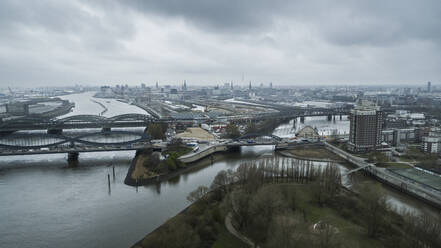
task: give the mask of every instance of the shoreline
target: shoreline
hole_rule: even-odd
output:
[[[301,160],[304,160],[316,162],[329,162],[342,163],[345,161],[341,160],[325,159],[314,158],[310,157],[306,157],[295,155],[291,153],[289,153],[289,150],[284,150],[286,151],[279,151],[277,152],[283,156],[288,157],[289,157]]]
[[[159,175],[149,178],[145,178],[137,180],[132,178],[131,175],[135,168],[137,160],[139,155],[136,155],[132,160],[125,179],[124,184],[131,186],[139,186],[150,185],[156,183],[160,183],[166,181],[190,171],[195,168],[207,166],[208,165],[200,162],[209,159],[208,157],[199,160],[194,162],[189,163],[185,163],[186,167],[184,168],[179,168],[174,171],[170,172],[166,174]],[[215,153],[211,154],[211,165],[219,159],[219,155],[220,151]]]

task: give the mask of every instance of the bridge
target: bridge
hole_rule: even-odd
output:
[[[348,161],[357,167],[355,169],[350,171],[346,174],[349,174],[359,170],[363,170],[365,171],[377,179],[377,180],[408,194],[426,202],[427,203],[441,209],[441,192],[437,190],[430,188],[423,184],[400,177],[396,175],[390,171],[384,168],[379,168],[372,164],[365,162],[364,159],[360,158],[349,153],[329,143],[325,142],[325,147],[330,151],[338,155],[342,158]]]
[[[247,146],[266,145],[276,145],[282,142],[283,140],[282,138],[272,134],[262,133],[248,133],[237,138],[228,143],[229,148],[230,147],[239,146]]]
[[[72,129],[95,128],[129,127],[145,127],[155,119],[149,115],[137,114],[124,114],[108,118],[96,115],[76,115],[58,119],[45,118],[27,117],[9,120],[4,120],[0,122],[0,132],[12,132],[22,130],[57,130]]]
[[[159,119],[150,115],[140,114],[131,114],[129,113],[106,118],[98,115],[76,115],[63,118],[45,118],[28,116],[14,119],[0,120],[0,133],[14,132],[21,130],[49,130],[47,132],[58,133],[62,130],[69,129],[96,128],[110,129],[120,127],[145,127],[150,123],[154,122],[159,123],[173,123],[181,121],[195,121],[194,119],[185,119],[165,118]],[[264,120],[270,118],[299,118],[303,119],[308,116],[328,116],[328,121],[337,116],[345,115],[349,113],[348,109],[344,108],[319,108],[303,109],[293,108],[293,109],[270,113],[263,113],[229,116],[224,116],[229,121]],[[213,120],[208,117],[204,119],[199,119],[196,121],[206,122]]]
[[[151,137],[143,132],[123,131],[115,131],[111,130],[105,131],[90,131],[88,132],[75,132],[60,134],[50,134],[43,132],[20,132],[12,133],[0,136],[0,156],[19,155],[41,154],[64,153],[68,153],[70,161],[77,159],[80,152],[113,151],[146,149],[151,147]]]
[[[0,120],[0,156],[31,154],[67,153],[74,158],[80,152],[127,150],[135,150],[150,147],[150,138],[140,133],[136,134],[125,131],[115,131],[111,128],[147,127],[151,123],[173,123],[183,121],[194,121],[194,119],[183,120],[170,118],[162,119],[155,118],[150,115],[138,114],[123,114],[111,117],[105,117],[97,115],[77,115],[61,118],[23,117],[14,119]],[[231,120],[264,120],[270,118],[293,118],[309,116],[320,116],[327,115],[329,119],[336,115],[346,114],[346,109],[313,108],[315,109],[300,109],[284,110],[283,112],[254,114],[243,116],[233,116],[226,119]],[[263,145],[277,145],[281,147],[288,145],[281,138],[270,134],[257,133],[244,135],[230,143],[228,147]],[[73,129],[79,130],[96,129],[91,133],[68,134],[67,130]],[[197,121],[211,121],[207,116],[207,119]]]

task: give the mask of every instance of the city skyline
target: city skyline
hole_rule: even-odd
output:
[[[415,85],[431,81],[435,86],[441,79],[441,54],[438,28],[441,23],[439,16],[441,4],[435,1],[397,1],[360,3],[354,2],[309,1],[305,3],[298,1],[243,1],[239,4],[231,1],[212,3],[195,0],[183,2],[177,1],[160,2],[150,1],[78,1],[62,2],[49,1],[1,1],[0,70],[3,76],[0,82],[0,87],[63,86],[71,84],[100,85],[110,82],[120,82],[132,85],[144,82],[182,82],[185,78],[190,85],[213,84],[234,81],[236,86],[249,81],[260,83],[273,82],[275,86],[366,85],[402,84]]]

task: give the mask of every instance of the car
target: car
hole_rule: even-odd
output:
[[[193,148],[193,152],[197,152],[199,150],[199,146],[197,146]]]
[[[248,140],[247,142],[248,144],[255,143],[255,141],[253,140]]]

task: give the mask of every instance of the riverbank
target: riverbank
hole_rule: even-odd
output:
[[[145,171],[143,164],[146,158],[144,154],[138,154],[132,161],[127,173],[124,183],[130,186],[138,186],[149,185],[164,182],[181,175],[198,169],[214,163],[220,161],[226,157],[220,152],[218,153],[213,153],[208,157],[192,162],[185,163],[185,167],[180,167],[175,170],[162,174],[152,174],[148,177],[134,177],[134,175],[140,175],[135,173],[135,170]],[[140,172],[141,175],[145,172]]]
[[[323,147],[325,146],[308,146],[306,147],[297,147],[294,149],[279,151],[280,154],[287,157],[290,157],[303,160],[307,160],[321,162],[338,162],[340,163],[345,161],[338,156],[333,153],[330,152]]]
[[[226,228],[224,222],[226,214],[222,212],[221,201],[212,193],[208,193],[199,200],[193,203],[148,234],[142,239],[132,246],[132,248],[155,248],[159,247],[163,248],[170,247],[202,247],[227,248],[239,248],[247,246],[229,232]]]

